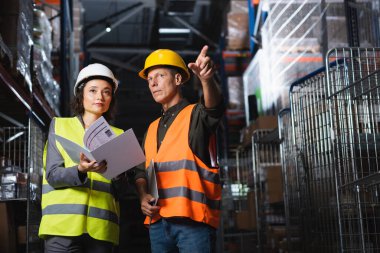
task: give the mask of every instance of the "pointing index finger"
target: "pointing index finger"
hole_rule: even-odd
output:
[[[199,55],[199,56],[206,57],[207,55],[208,47],[206,44],[202,49]]]

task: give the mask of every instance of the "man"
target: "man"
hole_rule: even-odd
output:
[[[224,111],[221,93],[214,79],[215,68],[213,62],[207,54],[208,46],[204,46],[195,62],[191,62],[188,66],[199,79],[203,90],[202,102],[195,104],[191,104],[182,97],[181,87],[190,77],[190,73],[183,60],[176,52],[166,49],[160,49],[153,52],[146,59],[144,69],[139,72],[139,76],[147,80],[153,99],[162,105],[162,116],[150,124],[144,140],[144,148],[146,156],[145,168],[148,169],[152,165],[155,170],[159,196],[157,205],[152,204],[157,201],[152,195],[148,194],[147,182],[138,171],[135,177],[137,189],[140,195],[141,207],[142,211],[147,217],[145,223],[149,228],[152,252],[215,252],[216,229],[219,224],[221,193],[221,188],[218,168],[215,164],[215,153],[211,156],[208,148],[214,144],[214,135]]]

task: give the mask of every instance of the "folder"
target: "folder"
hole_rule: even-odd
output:
[[[128,170],[140,164],[145,161],[145,155],[132,129],[129,129],[120,135],[115,137],[100,145],[91,151],[61,136],[55,134],[51,134],[53,139],[57,140],[62,146],[73,161],[79,163],[80,158],[79,158],[81,151],[89,160],[95,160],[98,162],[107,161],[107,170],[102,174],[106,179],[111,179]]]
[[[154,203],[150,203],[155,206],[156,205],[159,198],[158,188],[157,185],[156,170],[154,161],[152,159],[150,164],[147,170],[148,186],[148,191],[155,199]]]

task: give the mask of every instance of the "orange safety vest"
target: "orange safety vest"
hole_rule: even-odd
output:
[[[193,104],[186,107],[179,113],[167,132],[164,139],[161,144],[159,150],[157,150],[157,132],[159,123],[159,119],[156,120],[149,126],[145,142],[146,165],[146,169],[148,169],[153,159],[156,170],[157,184],[159,195],[158,205],[161,207],[159,214],[154,217],[151,222],[153,223],[157,221],[162,217],[187,217],[198,222],[202,222],[217,228],[219,225],[219,221],[221,201],[221,187],[219,173],[219,168],[210,168],[205,164],[194,154],[189,145],[189,134],[191,114],[195,105]],[[149,217],[146,217],[144,224],[149,224]]]

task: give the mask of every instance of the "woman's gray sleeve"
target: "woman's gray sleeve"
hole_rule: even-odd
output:
[[[50,125],[48,140],[47,144],[46,167],[46,179],[51,186],[55,188],[59,188],[77,186],[82,185],[87,182],[87,177],[82,178],[79,174],[79,172],[76,166],[69,167],[65,168],[63,158],[57,147],[54,135],[55,133],[55,120],[53,119]]]

